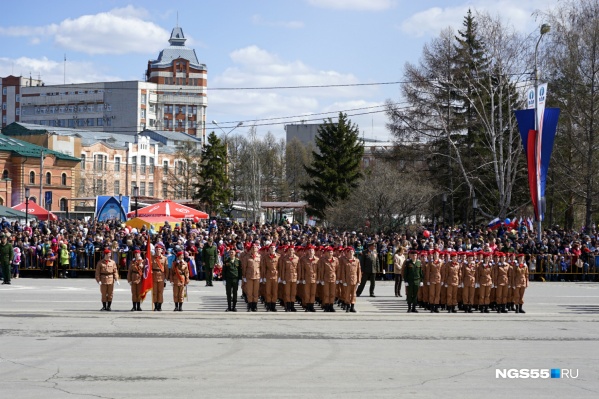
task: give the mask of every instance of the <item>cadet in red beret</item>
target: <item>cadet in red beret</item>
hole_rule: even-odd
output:
[[[112,251],[108,248],[103,250],[104,258],[96,264],[95,279],[100,286],[103,308],[100,310],[105,311],[111,311],[111,305],[113,297],[114,283],[116,281],[118,285],[118,269],[116,263],[111,258]]]

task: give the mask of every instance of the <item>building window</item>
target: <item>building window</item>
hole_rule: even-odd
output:
[[[3,95],[7,95],[7,87],[3,87],[2,92]]]
[[[4,179],[8,179],[9,175],[8,169],[7,171],[6,168],[3,172],[2,177]]]
[[[120,181],[116,180],[114,182],[114,188],[113,195],[115,195],[115,196],[120,194]]]
[[[147,95],[145,94],[141,94],[141,102],[142,104],[146,104]]]
[[[168,173],[169,169],[168,160],[164,160],[163,163],[163,174],[166,176]]]
[[[106,171],[107,157],[106,155],[94,155],[94,170],[97,171]]]
[[[85,154],[81,154],[81,169],[84,170],[86,169],[86,156]]]
[[[120,164],[121,158],[119,157],[115,157],[114,160],[114,171],[116,172],[120,172]]]
[[[95,120],[94,118],[87,118],[86,121],[87,126],[94,126]]]
[[[61,178],[61,185],[66,186],[67,184],[67,175],[66,173],[62,173]]]
[[[140,159],[140,172],[141,174],[145,174],[146,172],[146,156],[141,156]]]
[[[97,121],[96,125],[99,126],[103,126],[104,124],[104,119],[102,118],[97,118],[96,123]]]
[[[154,195],[154,184],[153,182],[149,182],[148,185],[148,195],[149,197],[153,197]]]
[[[29,184],[35,184],[35,172],[33,171],[31,171],[29,175]]]
[[[80,181],[79,191],[79,195],[82,195],[86,193],[86,179],[84,178],[83,177]]]
[[[136,187],[137,186],[136,181],[132,181],[131,184],[131,191],[130,195],[133,196],[134,194],[134,187]]]
[[[134,156],[130,159],[132,159],[132,173],[136,173],[137,171],[137,156]]]
[[[140,186],[139,193],[140,196],[145,197],[146,195],[146,183],[144,182],[140,182]]]
[[[59,202],[60,210],[62,212],[67,212],[68,208],[68,202],[66,198],[61,198]]]
[[[176,161],[175,166],[175,174],[178,176],[183,176],[186,168],[185,166],[186,166],[184,161]]]
[[[153,157],[150,157],[149,160],[149,172],[150,174],[154,174],[155,165],[155,161]]]
[[[146,111],[145,109],[141,109],[140,112],[140,119],[145,119],[146,117]]]
[[[165,180],[162,185],[162,195],[163,199],[167,199],[168,197],[168,184]]]

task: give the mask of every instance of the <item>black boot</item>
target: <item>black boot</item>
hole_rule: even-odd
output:
[[[489,309],[489,305],[485,305],[484,308],[484,313],[490,313]]]
[[[277,312],[276,306],[276,302],[271,302],[271,311],[273,312]]]
[[[253,302],[252,304],[252,308],[251,310],[252,312],[256,312],[257,310],[257,302]]]
[[[412,307],[412,313],[418,313],[418,310],[416,308],[416,304],[413,304]]]
[[[228,306],[226,312],[228,312],[232,310],[231,306],[231,302],[229,299],[227,302]]]
[[[435,305],[431,305],[430,308],[430,313],[433,313],[435,308]]]
[[[526,313],[523,309],[523,305],[522,304],[518,305],[519,307],[519,313]]]
[[[291,310],[290,308],[291,312],[295,312],[297,311],[295,307],[295,303],[293,302],[290,303]]]
[[[231,310],[233,312],[237,312],[236,307],[236,303],[238,302],[234,301],[233,302]]]
[[[162,312],[162,303],[157,303],[159,313],[161,310]]]
[[[175,302],[175,307],[174,311],[178,311],[179,309],[179,303],[177,302]]]
[[[453,313],[457,313],[456,307],[454,304],[451,308],[451,312]]]
[[[500,312],[503,313],[508,313],[508,310],[506,308],[506,304],[502,304],[501,307],[501,308]]]
[[[355,308],[355,306],[356,305],[352,304],[351,303],[349,311],[353,313],[356,313],[357,312]]]
[[[467,312],[469,313],[473,313],[472,306],[473,305],[468,305],[468,309]]]
[[[102,311],[106,311],[107,310],[106,306],[106,302],[102,302],[103,306],[100,310]]]
[[[181,312],[182,312],[182,308],[183,302],[181,302],[179,303],[179,307],[178,311]]]
[[[285,312],[289,312],[290,311],[290,307],[288,302],[285,302]]]
[[[136,310],[138,311],[142,311],[141,306],[141,302],[137,302],[136,304],[137,304]]]
[[[439,306],[440,305],[436,304],[434,306],[434,311],[435,313],[439,313]]]
[[[407,313],[413,312],[412,311],[412,306],[409,302],[408,305]]]
[[[136,311],[136,304],[137,304],[136,302],[132,302],[133,305],[131,311]]]
[[[158,303],[153,303],[154,307],[153,305],[153,311],[157,311],[158,309]]]
[[[330,308],[330,312],[336,312],[336,311],[333,305],[331,303]]]

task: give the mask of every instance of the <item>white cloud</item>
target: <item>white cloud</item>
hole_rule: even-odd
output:
[[[35,79],[39,77],[47,84],[62,84],[64,81],[65,66],[63,60],[58,61],[49,59],[47,57],[37,58],[22,57],[14,59],[0,57],[0,76],[6,76],[10,75],[28,77],[30,76]],[[121,80],[120,77],[110,75],[102,72],[97,66],[90,62],[71,61],[67,60],[66,67],[66,83],[77,83]]]
[[[257,26],[262,26],[278,28],[295,29],[299,29],[304,27],[304,23],[301,21],[268,21],[264,19],[261,15],[255,14],[257,15],[253,15],[251,19],[253,24]]]
[[[270,121],[258,121],[258,125],[266,123],[271,125],[259,126],[259,132],[271,131],[279,137],[284,136],[283,125],[276,122],[296,123],[302,120],[310,120],[315,123],[329,117],[335,118],[337,112],[358,108],[365,108],[364,110],[352,111],[347,113],[364,113],[372,111],[369,107],[380,105],[382,102],[372,102],[367,99],[379,93],[378,88],[369,86],[323,87],[257,90],[252,88],[263,87],[289,87],[358,84],[360,80],[353,74],[330,70],[320,70],[298,60],[292,61],[282,60],[279,56],[257,46],[250,46],[232,51],[230,55],[233,65],[213,79],[209,87],[209,120],[215,119],[222,123],[237,120],[247,120],[296,116],[295,118],[286,118]],[[370,128],[373,116],[369,114],[361,120]],[[217,88],[251,88],[245,90],[216,90]],[[377,127],[384,127],[385,120],[377,120]],[[328,115],[310,115],[324,112],[333,112]],[[380,118],[383,114],[375,114],[374,118]]]
[[[449,26],[456,28],[461,27],[464,18],[469,8],[473,11],[485,11],[492,15],[496,15],[500,16],[507,22],[513,25],[516,30],[524,32],[530,32],[539,24],[535,19],[533,15],[534,11],[541,9],[545,10],[557,3],[558,0],[529,0],[525,1],[517,0],[501,0],[492,2],[481,0],[465,3],[461,5],[450,7],[433,7],[415,14],[403,21],[398,28],[404,32],[413,36],[419,37],[438,34],[443,29]]]
[[[333,9],[344,10],[371,11],[382,11],[393,7],[397,4],[395,0],[308,0],[309,4],[316,7]]]
[[[92,15],[83,15],[74,19],[66,19],[59,23],[36,27],[21,26],[4,28],[0,27],[0,35],[7,36],[20,36],[31,37],[30,43],[40,43],[50,38],[62,48],[89,54],[100,54],[155,53],[166,46],[170,33],[154,23],[143,19],[149,17],[146,10],[130,6]]]

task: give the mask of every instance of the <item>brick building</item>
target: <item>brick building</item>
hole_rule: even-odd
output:
[[[30,200],[44,206],[51,211],[65,211],[73,209],[70,200],[76,195],[74,186],[76,171],[81,159],[4,135],[0,135],[0,170],[2,170],[2,180],[0,184],[0,204],[11,207],[25,201],[25,189],[30,188]],[[52,191],[53,202],[49,204],[43,204],[43,197],[46,191]]]

